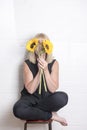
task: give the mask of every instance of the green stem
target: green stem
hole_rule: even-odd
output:
[[[40,83],[39,90],[39,94],[41,94],[41,90],[42,78],[42,73],[40,73]]]
[[[43,72],[43,79],[45,91],[47,92],[46,82],[45,77]]]

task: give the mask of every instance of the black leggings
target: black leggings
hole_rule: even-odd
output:
[[[58,110],[66,105],[68,101],[68,97],[66,93],[64,92],[56,92],[51,95],[41,100],[39,100],[35,97],[31,95],[32,96],[25,96],[21,97],[19,101],[16,102],[13,108],[13,112],[16,117],[24,120],[47,120],[51,118],[52,116],[52,112],[57,112]]]

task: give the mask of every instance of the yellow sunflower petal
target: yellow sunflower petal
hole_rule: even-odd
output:
[[[53,44],[48,40],[44,40],[43,43],[44,48],[47,54],[48,54],[52,53],[53,49]]]
[[[26,49],[29,51],[34,52],[35,49],[38,43],[38,39],[32,39],[28,41],[26,45]]]

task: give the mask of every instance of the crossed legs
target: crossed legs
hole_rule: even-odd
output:
[[[56,121],[62,124],[63,125],[67,125],[67,123],[65,119],[59,116],[58,116],[56,112],[67,104],[68,100],[68,97],[66,93],[62,92],[56,92],[51,95],[37,102],[37,100],[35,100],[29,97],[23,98],[23,97],[14,105],[13,112],[16,117],[21,119],[28,120],[47,120],[51,118],[51,119]]]

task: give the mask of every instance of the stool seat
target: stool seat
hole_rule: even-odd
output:
[[[45,123],[52,122],[52,119],[48,119],[50,120],[26,120],[26,122],[33,123]]]
[[[27,124],[48,124],[48,126],[49,130],[52,130],[52,119],[48,119],[50,120],[26,120],[25,124],[24,125],[24,130],[27,130]]]

